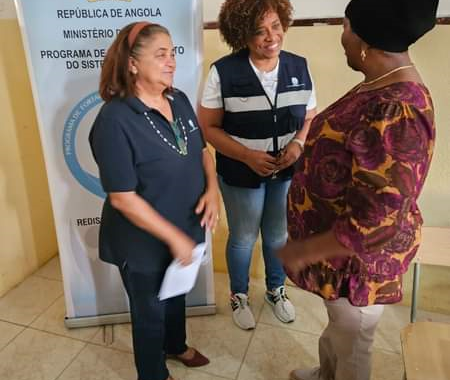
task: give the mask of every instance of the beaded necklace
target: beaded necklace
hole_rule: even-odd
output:
[[[156,126],[149,116],[147,112],[143,112],[146,118],[152,128],[163,141],[170,147],[178,153],[183,156],[188,154],[188,142],[186,130],[181,118],[175,119],[171,125],[174,131],[178,147],[178,148],[168,140]],[[183,137],[182,137],[179,129],[177,123],[179,120],[183,133]]]

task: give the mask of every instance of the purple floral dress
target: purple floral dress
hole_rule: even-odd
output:
[[[405,273],[419,246],[422,218],[416,202],[424,183],[430,165],[435,137],[433,105],[429,92],[423,85],[411,82],[399,82],[379,89],[358,93],[355,89],[349,92],[314,118],[305,146],[305,151],[298,164],[288,195],[288,226],[290,239],[303,239],[312,234],[332,230],[340,243],[356,253],[353,257],[329,260],[308,267],[299,273],[288,273],[289,278],[300,287],[331,300],[345,295],[354,306],[394,303],[402,299],[402,274]]]

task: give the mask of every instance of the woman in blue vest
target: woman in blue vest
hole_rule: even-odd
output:
[[[226,251],[231,290],[231,304],[234,322],[242,329],[251,329],[255,327],[255,320],[248,302],[249,269],[254,245],[260,232],[266,273],[266,291],[265,299],[272,307],[277,318],[284,322],[292,322],[295,318],[295,309],[287,297],[284,286],[286,275],[275,252],[286,243],[287,236],[286,213],[286,196],[293,170],[293,165],[302,154],[304,141],[312,118],[315,114],[316,103],[313,83],[304,58],[281,50],[285,33],[292,20],[292,6],[288,0],[225,0],[219,15],[219,29],[224,40],[232,48],[233,53],[218,60],[212,65],[205,87],[199,111],[199,119],[206,138],[216,148],[217,170],[228,221],[229,233]]]
[[[193,249],[197,243],[204,241],[206,228],[212,229],[216,223],[219,203],[218,187],[212,158],[207,150],[191,104],[184,93],[172,87],[176,64],[173,44],[167,28],[146,22],[137,22],[124,27],[108,51],[101,71],[100,94],[105,101],[93,125],[89,138],[93,154],[98,165],[102,186],[107,195],[102,212],[99,247],[100,259],[118,266],[130,303],[134,354],[139,380],[174,380],[169,374],[165,360],[170,357],[192,367],[206,365],[210,361],[193,348],[186,345],[185,309],[185,295],[162,301],[157,297],[165,271],[172,260],[176,258],[183,266],[190,263]],[[181,188],[179,184],[190,184]]]

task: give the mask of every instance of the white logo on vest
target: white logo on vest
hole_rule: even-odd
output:
[[[297,77],[291,77],[291,85],[287,85],[287,88],[297,87],[301,87],[303,86],[304,88],[305,84],[303,83],[299,83],[299,81]]]

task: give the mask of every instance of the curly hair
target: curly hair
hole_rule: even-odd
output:
[[[292,21],[293,8],[289,0],[226,0],[221,7],[218,20],[220,32],[225,43],[231,47],[234,52],[241,50],[247,47],[247,42],[255,33],[259,25],[267,11],[272,10],[277,13],[284,31],[288,29]]]

